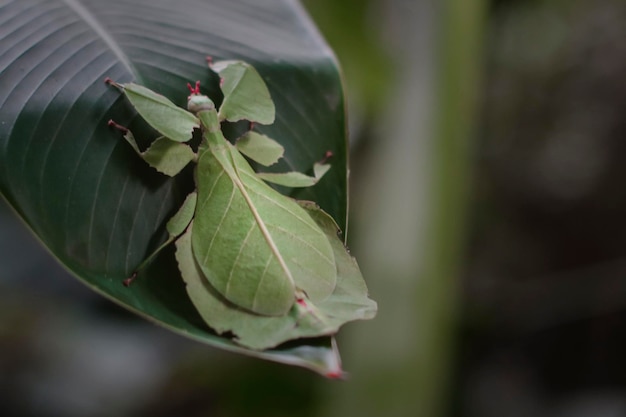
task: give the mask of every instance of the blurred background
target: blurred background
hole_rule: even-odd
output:
[[[305,5],[342,62],[348,97],[352,148],[350,243],[380,310],[374,321],[346,325],[338,339],[349,381],[327,381],[310,372],[226,353],[186,340],[139,319],[92,292],[62,270],[3,203],[0,208],[0,413],[4,417],[143,416],[425,416],[626,417],[626,187],[626,165],[620,161],[626,150],[626,3],[621,0],[306,0]]]

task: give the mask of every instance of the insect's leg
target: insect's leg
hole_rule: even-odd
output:
[[[137,277],[138,273],[151,263],[158,254],[176,239],[176,237],[168,236],[170,237],[151,254],[143,261],[141,263],[133,272],[130,276],[123,281],[123,285],[127,287],[131,285],[131,284]]]
[[[224,96],[218,112],[220,121],[227,120],[233,122],[241,120],[254,121],[265,125],[272,124],[275,119],[275,107],[266,84],[260,74],[248,63],[235,60],[215,61],[207,59],[210,69],[220,77],[220,87]],[[254,96],[254,100],[249,99]]]
[[[235,146],[240,152],[252,160],[264,166],[270,166],[277,162],[284,154],[284,148],[276,141],[265,135],[250,130],[236,140]]]
[[[313,176],[309,176],[299,172],[273,173],[257,173],[257,176],[265,181],[284,186],[295,188],[313,186],[327,173],[331,166],[328,162],[328,159],[333,156],[331,151],[327,151],[324,158],[320,161],[315,163],[313,167]]]
[[[141,152],[136,142],[132,133],[128,128],[117,123],[112,119],[107,122],[108,126],[112,127],[121,132],[127,141],[136,152],[141,157]]]
[[[178,238],[185,230],[193,218],[197,201],[197,193],[194,191],[188,195],[180,208],[174,216],[167,223],[166,228],[169,234],[168,239],[146,258],[135,270],[130,277],[126,278],[123,282],[125,286],[129,286],[134,280],[140,271],[151,263],[159,253]]]
[[[264,166],[269,166],[277,162],[284,155],[284,148],[276,141],[262,134],[253,131],[254,126],[254,122],[250,122],[250,129],[236,141],[235,145],[238,150],[247,157],[256,162]],[[309,176],[299,172],[275,173],[256,173],[259,177],[266,181],[289,187],[308,187],[317,183],[330,168],[328,161],[332,156],[332,151],[327,151],[323,159],[315,163],[313,169],[313,176]]]
[[[108,125],[122,132],[126,140],[140,157],[156,170],[168,176],[175,176],[190,162],[195,160],[196,156],[191,147],[184,143],[177,142],[163,136],[158,138],[151,144],[149,148],[142,152],[139,147],[131,131],[127,128],[118,124],[112,120],[109,120]]]

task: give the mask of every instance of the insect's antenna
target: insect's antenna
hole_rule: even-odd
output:
[[[192,87],[190,83],[187,83],[187,86],[192,96],[193,95],[200,95],[200,81],[196,81],[195,86],[196,87]]]

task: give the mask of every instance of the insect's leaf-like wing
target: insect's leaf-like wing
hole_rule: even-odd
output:
[[[341,325],[349,321],[372,318],[376,312],[376,303],[368,298],[368,292],[357,264],[347,251],[337,236],[337,226],[329,216],[312,203],[302,203],[304,207],[324,232],[332,245],[337,268],[337,284],[332,294],[315,307],[316,316],[309,315],[297,304],[293,306],[288,314],[278,317],[259,316],[242,309],[227,300],[213,288],[193,257],[191,246],[191,230],[176,241],[177,250],[176,255],[189,296],[202,318],[215,330],[221,334],[227,332],[234,334],[235,340],[240,345],[255,350],[272,348],[283,342],[294,339],[335,333]]]
[[[331,294],[336,282],[336,268],[331,247],[325,235],[307,213],[293,200],[282,195],[258,179],[251,167],[238,151],[217,132],[216,145],[211,144],[211,149],[200,156],[197,169],[198,189],[198,203],[192,235],[193,251],[200,267],[216,289],[228,300],[245,309],[264,315],[282,315],[287,313],[295,301],[297,289],[303,291],[314,301],[321,301]]]
[[[335,221],[315,204],[311,202],[300,201],[300,205],[304,208],[325,233],[332,245],[337,267],[337,283],[332,295],[316,306],[328,317],[329,321],[338,325],[350,321],[372,319],[377,313],[377,303],[369,298],[367,287],[356,261],[351,255],[338,236],[339,229]]]

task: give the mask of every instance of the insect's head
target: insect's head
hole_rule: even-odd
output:
[[[211,110],[215,109],[215,106],[211,99],[204,95],[200,94],[200,82],[196,80],[195,87],[193,87],[188,83],[187,85],[191,93],[188,98],[187,108],[190,112],[195,113],[200,111]]]

